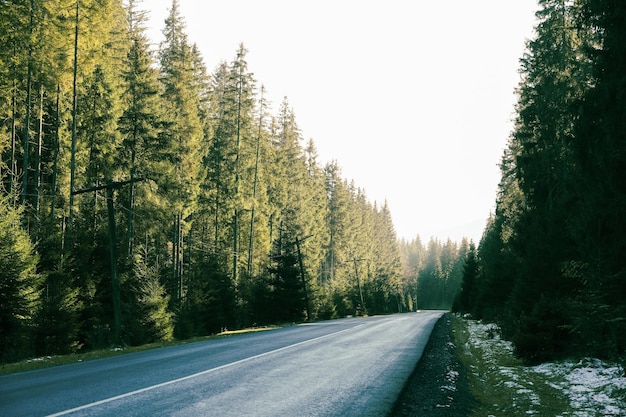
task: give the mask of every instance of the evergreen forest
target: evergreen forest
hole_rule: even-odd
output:
[[[320,165],[313,140],[304,141],[287,97],[274,110],[265,97],[265,89],[248,67],[243,44],[210,73],[195,45],[189,42],[177,0],[173,1],[163,28],[164,41],[155,49],[146,35],[146,13],[135,0],[0,0],[0,268],[0,364],[40,355],[54,355],[208,335],[230,329],[359,315],[393,313],[428,307],[449,308],[460,284],[463,257],[469,245],[432,241],[429,247],[397,240],[388,205],[369,202],[364,190],[343,178],[338,161]],[[418,295],[418,275],[427,270],[423,297]],[[438,295],[429,302],[428,290]]]
[[[532,363],[561,358],[588,356],[626,360],[626,2],[619,0],[540,0],[534,38],[529,41],[521,63],[515,124],[500,164],[501,177],[495,210],[487,225],[478,249],[468,256],[464,268],[461,293],[455,304],[455,310],[499,324],[505,337],[513,341],[518,355]]]
[[[320,163],[313,140],[305,140],[287,97],[278,105],[268,101],[265,87],[248,67],[244,45],[209,71],[197,46],[189,42],[177,0],[173,0],[163,27],[164,42],[154,48],[147,37],[146,16],[138,0],[0,0],[0,335],[0,364],[29,358],[208,335],[231,329],[360,315],[449,308],[499,325],[519,356],[533,363],[568,357],[625,358],[626,346],[626,4],[621,0],[539,0],[535,33],[521,58],[514,126],[500,163],[501,175],[496,201],[480,242],[398,239],[387,202],[370,202],[364,189],[343,177],[339,162]]]

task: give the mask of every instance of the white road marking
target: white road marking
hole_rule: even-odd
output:
[[[72,413],[115,401],[160,388],[180,382],[188,380],[214,372],[228,367],[238,365],[256,359],[312,342],[316,341],[345,332],[356,329],[365,325],[365,323],[353,327],[300,342],[277,349],[249,357],[233,362],[203,371],[190,375],[140,389],[77,407],[49,415],[45,417],[54,417],[67,415]]]

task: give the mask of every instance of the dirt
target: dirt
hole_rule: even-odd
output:
[[[393,411],[389,417],[463,417],[470,416],[477,403],[470,391],[467,376],[467,372],[458,356],[455,338],[452,329],[449,312],[441,318],[436,325],[422,357],[404,389]]]

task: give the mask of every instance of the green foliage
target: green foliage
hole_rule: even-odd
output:
[[[217,259],[211,256],[202,261],[196,268],[184,308],[186,312],[196,312],[195,325],[198,335],[213,334],[236,326],[235,286],[225,267],[219,263]]]
[[[41,304],[36,316],[35,345],[37,354],[49,356],[54,355],[76,353],[81,347],[79,340],[79,315],[82,305],[79,299],[79,290],[73,282],[72,276],[67,271],[57,270],[48,273],[42,290]]]
[[[477,293],[474,299],[464,292],[461,297],[472,305],[463,307],[478,317],[498,322],[504,335],[515,341],[517,353],[526,360],[535,362],[571,356],[621,357],[626,351],[626,325],[623,321],[626,267],[623,255],[624,251],[626,188],[624,180],[626,106],[621,98],[626,84],[624,73],[626,7],[623,2],[608,0],[588,0],[577,2],[545,0],[540,2],[536,38],[529,42],[527,52],[521,60],[522,80],[520,84],[516,124],[501,165],[502,176],[495,214],[485,231],[479,250]]]
[[[274,256],[275,264],[269,268],[270,276],[270,282],[269,305],[271,309],[270,316],[270,321],[275,322],[299,322],[305,319],[305,311],[308,307],[305,300],[305,291],[299,267],[295,244],[291,243],[284,246],[280,245],[279,250]]]
[[[174,327],[173,315],[168,309],[170,298],[161,282],[158,268],[154,265],[148,265],[148,255],[144,247],[140,247],[139,252],[135,257],[133,278],[130,283],[130,291],[132,291],[133,307],[128,318],[131,322],[129,326],[131,341],[133,345],[172,340]]]
[[[417,277],[405,277],[389,206],[370,203],[364,191],[342,177],[338,161],[320,167],[312,139],[305,144],[287,97],[274,114],[246,61],[247,48],[240,44],[233,59],[208,72],[196,45],[190,45],[178,1],[174,0],[164,25],[165,40],[153,56],[144,26],[145,16],[137,1],[63,0],[52,2],[36,1],[4,3],[0,15],[0,121],[0,149],[1,194],[6,237],[0,245],[2,323],[0,361],[18,360],[30,355],[67,353],[110,347],[116,332],[113,303],[113,264],[120,282],[122,341],[131,345],[210,334],[246,325],[404,311],[416,308]],[[114,180],[113,210],[109,212],[104,185]]]
[[[477,281],[479,277],[479,263],[475,246],[472,242],[469,247],[469,251],[466,256],[464,261],[461,287],[452,307],[452,312],[466,313],[470,313],[472,305],[477,296]]]
[[[264,273],[253,276],[246,274],[242,274],[238,288],[238,294],[240,302],[238,310],[238,322],[241,327],[257,326],[263,324],[272,323],[272,308],[270,300],[270,281],[269,270]]]
[[[460,292],[464,274],[464,268],[471,245],[465,238],[460,244],[448,239],[445,244],[432,237],[425,248],[422,244],[419,236],[411,242],[400,241],[404,279],[404,291],[406,302],[410,302],[414,309],[451,309]]]
[[[34,326],[34,318],[40,302],[41,294],[41,276],[36,272],[37,257],[28,235],[20,226],[20,211],[12,208],[6,197],[0,195],[0,363],[8,362],[20,359],[33,352],[29,342]]]

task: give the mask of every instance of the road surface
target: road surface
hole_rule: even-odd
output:
[[[421,355],[435,324],[443,312],[421,312],[366,318],[351,318],[292,326],[269,331],[239,335],[28,372],[0,377],[0,416],[273,416],[384,416],[389,413]]]

